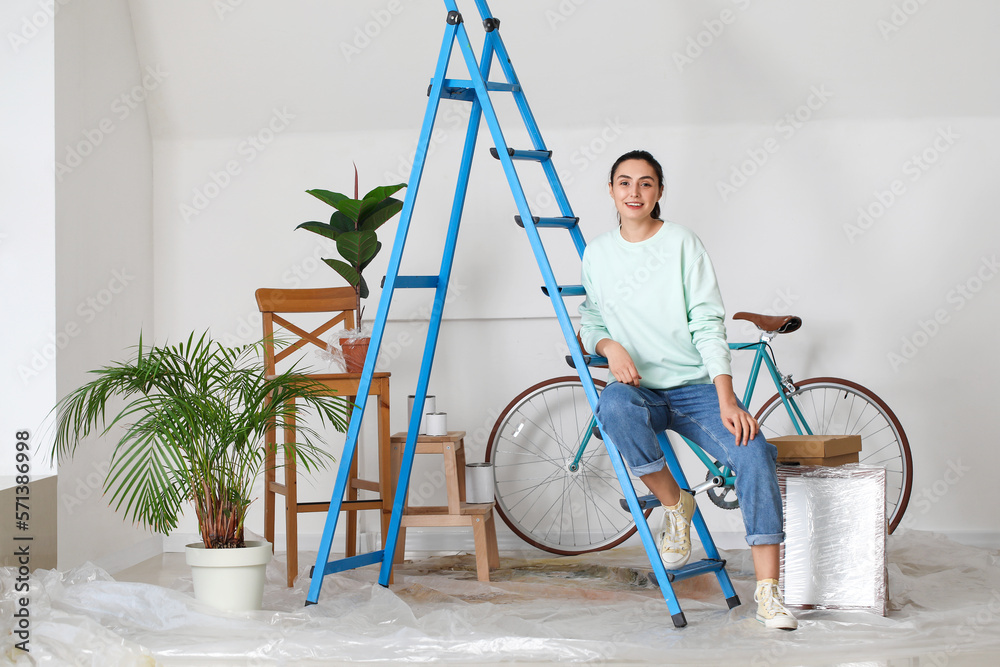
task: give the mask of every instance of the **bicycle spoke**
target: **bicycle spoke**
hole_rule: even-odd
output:
[[[897,525],[906,507],[911,477],[908,445],[897,421],[880,400],[868,391],[849,382],[832,378],[820,378],[796,383],[796,390],[787,397],[797,405],[812,433],[819,435],[859,435],[863,439],[859,462],[882,467],[886,470],[886,515],[890,530]],[[768,437],[795,434],[794,424],[779,395],[774,395],[758,412],[757,416],[761,431]]]
[[[539,547],[558,553],[579,553],[615,546],[635,531],[631,514],[620,510],[621,487],[605,446],[597,439],[589,440],[592,414],[587,396],[578,380],[566,378],[542,383],[524,393],[501,414],[487,448],[487,458],[495,465],[497,512],[514,532]],[[576,467],[570,467],[579,455]]]

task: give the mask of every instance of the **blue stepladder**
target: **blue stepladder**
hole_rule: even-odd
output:
[[[495,147],[490,152],[501,164],[516,205],[515,222],[525,229],[543,280],[542,292],[549,297],[592,409],[596,409],[598,395],[587,363],[597,365],[602,359],[582,353],[563,298],[585,295],[582,285],[560,285],[556,281],[538,230],[545,227],[566,229],[581,259],[586,243],[552,161],[499,32],[500,21],[492,15],[486,0],[475,0],[485,33],[481,56],[477,61],[456,0],[443,0],[447,11],[445,33],[428,95],[428,102],[368,349],[357,395],[368,394],[395,289],[434,289],[430,318],[384,549],[331,562],[330,552],[351,468],[343,462],[339,468],[305,604],[317,604],[325,575],[381,562],[379,582],[383,587],[389,584],[416,446],[417,436],[432,369],[481,119],[485,120]],[[438,275],[399,275],[400,265],[440,103],[445,99],[471,104],[471,112]],[[730,608],[741,604],[699,510],[692,521],[708,557],[667,572],[642,510],[659,504],[652,496],[638,498],[620,453],[597,423],[623,492],[624,503],[634,518],[654,575],[677,628],[687,624],[671,584],[675,581],[714,571]],[[561,215],[554,217],[533,216],[514,164],[520,160],[541,166]],[[532,147],[524,149],[509,148],[489,93],[512,95]],[[366,407],[361,401],[352,412],[341,461],[350,462],[354,455]],[[667,437],[659,435],[670,470],[683,488],[690,488]],[[448,78],[448,69],[456,44],[468,71],[469,79]],[[502,71],[504,81],[489,80],[494,58]]]

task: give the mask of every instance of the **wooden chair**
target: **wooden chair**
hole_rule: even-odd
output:
[[[273,374],[280,362],[303,347],[311,344],[325,350],[328,345],[320,336],[340,325],[346,330],[355,327],[356,296],[352,287],[313,289],[281,289],[261,288],[256,291],[256,298],[263,320],[266,373]],[[346,497],[342,509],[347,515],[346,556],[357,555],[358,510],[380,510],[382,545],[384,549],[393,503],[389,418],[390,410],[389,373],[374,373],[369,393],[378,400],[378,481],[359,479],[357,449],[351,462],[340,461],[339,465],[351,465]],[[302,502],[298,500],[295,456],[285,457],[283,482],[277,482],[275,468],[277,444],[276,428],[272,428],[266,438],[267,453],[264,501],[265,538],[274,545],[275,495],[283,495],[285,499],[287,586],[293,586],[298,570],[297,514],[305,512],[328,512],[329,502]],[[355,403],[361,373],[309,373],[308,377],[324,384],[333,391]],[[318,327],[309,332],[281,315],[318,313],[329,317]],[[374,492],[379,497],[367,500],[358,499],[359,490]],[[284,443],[294,442],[294,431],[285,430]],[[284,330],[276,337],[282,344],[277,351],[274,344],[276,326]],[[404,548],[401,540],[396,553],[402,555]]]

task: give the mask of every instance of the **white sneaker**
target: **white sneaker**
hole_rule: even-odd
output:
[[[798,626],[797,620],[784,605],[778,585],[777,579],[764,579],[757,583],[754,598],[758,603],[756,618],[768,628],[790,630],[795,630]]]
[[[694,497],[688,492],[681,490],[680,499],[677,504],[671,508],[664,507],[664,520],[663,527],[658,536],[659,552],[664,565],[668,569],[676,569],[687,563],[690,557],[691,550],[690,531],[691,520],[694,514],[696,506]]]

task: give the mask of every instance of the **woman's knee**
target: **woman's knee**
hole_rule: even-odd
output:
[[[734,464],[737,470],[751,468],[775,470],[777,463],[777,450],[775,446],[767,442],[763,436],[759,434],[755,438],[744,445],[734,447],[731,451],[735,459]]]
[[[637,388],[630,385],[615,382],[606,386],[599,397],[597,408],[597,416],[602,422],[613,421],[624,418],[631,419],[640,411],[646,411]]]

